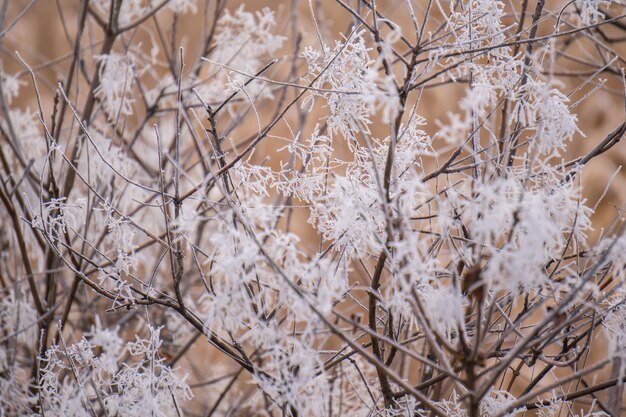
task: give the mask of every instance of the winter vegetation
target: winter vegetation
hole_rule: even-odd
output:
[[[301,0],[283,1],[177,0],[0,0],[0,416],[170,416],[593,417],[626,415],[626,201],[614,190],[625,181],[618,165],[598,181],[586,181],[587,172],[609,164],[625,133],[626,3],[620,0]],[[596,103],[607,102],[613,116],[589,131],[581,120]],[[46,31],[59,36],[44,49],[26,35]]]

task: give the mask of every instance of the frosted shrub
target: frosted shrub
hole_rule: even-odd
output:
[[[275,10],[251,2],[180,0],[2,2],[0,37],[3,45],[0,86],[0,416],[412,416],[491,417],[534,415],[621,416],[626,376],[626,246],[622,174],[616,165],[626,124],[622,122],[624,5],[621,1],[339,0],[284,2]],[[23,33],[47,33],[61,47],[41,46]],[[603,116],[594,128],[588,121],[594,113]],[[606,115],[596,103],[608,103]]]
[[[138,339],[127,343],[125,349],[130,358],[123,356],[122,341],[116,333],[102,329],[96,328],[90,336],[70,346],[54,346],[46,352],[41,374],[41,397],[42,413],[53,416],[82,415],[86,416],[103,413],[107,415],[141,415],[145,413],[149,415],[162,416],[176,415],[177,403],[192,397],[189,388],[183,379],[175,374],[157,354],[161,343],[158,329],[150,329],[149,339]]]

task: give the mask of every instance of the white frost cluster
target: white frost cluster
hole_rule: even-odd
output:
[[[0,78],[2,85],[4,96],[7,102],[7,104],[11,104],[12,100],[18,96],[20,88],[26,84],[24,81],[20,80],[18,76],[14,74],[13,75],[5,73],[4,71],[0,70]]]
[[[554,86],[547,83],[535,80],[528,80],[525,87],[519,92],[520,98],[516,105],[515,112],[520,123],[534,127],[535,131],[535,137],[532,145],[537,147],[539,153],[549,156],[559,156],[559,152],[563,150],[567,141],[571,140],[575,134],[580,132],[577,126],[577,116],[571,113],[567,104],[569,100],[567,96]]]
[[[42,411],[48,416],[91,416],[95,413],[102,413],[108,415],[126,415],[130,416],[149,415],[164,417],[179,414],[182,402],[191,398],[191,392],[185,381],[172,370],[159,355],[160,344],[159,329],[150,329],[149,337],[145,339],[137,337],[134,342],[125,343],[115,330],[104,329],[97,323],[90,335],[71,345],[53,345],[42,360],[42,374],[40,386]],[[131,360],[123,360],[125,355],[130,355]]]
[[[588,26],[596,23],[600,20],[604,18],[605,16],[601,9],[608,10],[609,7],[613,2],[609,0],[581,0],[577,1],[580,11],[580,15],[583,25]]]
[[[119,115],[131,115],[133,112],[133,107],[134,99],[132,90],[134,85],[135,67],[134,56],[130,53],[125,54],[113,53],[108,54],[95,57],[100,64],[100,70],[99,74],[100,82],[99,86],[95,89],[94,93],[101,101],[104,108],[107,113],[110,120],[115,121]]]
[[[273,96],[267,84],[260,81],[255,81],[244,87],[245,83],[264,65],[268,63],[271,56],[283,46],[286,38],[274,33],[276,22],[274,13],[268,7],[254,13],[245,10],[244,4],[233,12],[226,10],[218,22],[214,39],[216,47],[209,58],[211,75],[211,79],[198,88],[199,94],[206,98],[209,103],[224,99],[234,91],[246,91],[242,96],[247,96],[255,100],[272,98]]]
[[[355,31],[344,41],[336,41],[334,48],[324,45],[321,51],[308,46],[303,54],[308,66],[308,72],[302,81],[312,85],[311,95],[303,101],[302,106],[310,110],[314,103],[314,97],[318,96],[323,98],[328,109],[328,114],[325,118],[331,134],[338,133],[349,139],[361,129],[369,132],[370,118],[374,113],[381,111],[386,122],[391,120],[399,105],[397,92],[388,78],[380,74],[380,62],[370,57],[370,49],[366,44],[363,30]]]
[[[186,13],[190,13],[194,14],[198,11],[198,7],[197,0],[170,0],[166,6],[175,13],[179,13],[181,14]]]
[[[476,186],[475,199],[464,204],[463,217],[474,239],[484,244],[490,258],[484,273],[484,277],[494,290],[500,289],[514,292],[519,289],[527,290],[540,287],[547,277],[544,271],[544,265],[549,259],[559,259],[567,242],[567,234],[572,233],[584,239],[584,233],[590,229],[590,210],[581,203],[577,188],[571,185],[550,187],[546,185],[529,189],[524,186],[524,180],[512,176],[508,178],[500,178],[491,183],[483,183]],[[576,224],[576,228],[572,230],[572,224]]]

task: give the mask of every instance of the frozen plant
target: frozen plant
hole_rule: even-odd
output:
[[[626,132],[622,48],[626,32],[625,4],[621,1],[381,0],[319,0],[280,2],[275,10],[257,2],[177,0],[4,1],[0,3],[0,306],[0,416],[131,416],[396,417],[615,416],[623,414],[626,373],[626,240],[622,138]]]

